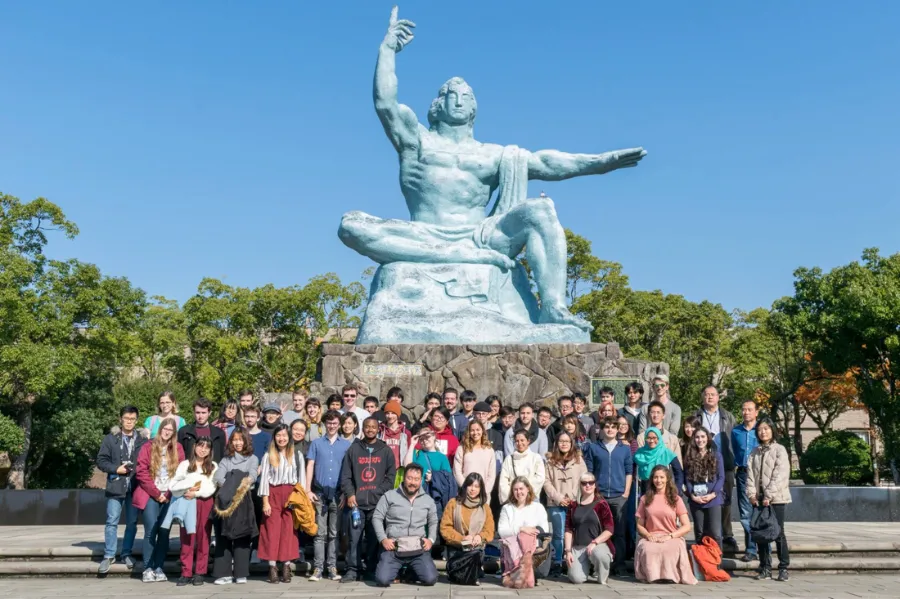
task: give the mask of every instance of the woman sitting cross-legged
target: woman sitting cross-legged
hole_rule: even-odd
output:
[[[635,577],[640,581],[646,582],[667,581],[683,584],[698,584],[694,574],[684,538],[691,530],[691,525],[686,508],[675,487],[671,472],[667,466],[656,465],[650,475],[650,484],[640,501],[637,513],[637,526],[640,539],[637,545],[634,558]]]
[[[486,485],[480,474],[474,472],[467,475],[459,489],[458,496],[447,503],[440,524],[440,533],[449,549],[450,561],[463,552],[476,551],[483,553],[484,544],[493,540],[495,529],[493,517],[487,501]]]
[[[612,540],[615,524],[611,509],[606,501],[596,490],[596,477],[590,473],[585,473],[580,478],[579,500],[569,505],[565,521],[565,554],[568,567],[568,577],[574,584],[582,584],[589,579],[591,565],[598,583],[606,585],[614,553],[614,545]]]
[[[509,500],[502,508],[498,526],[498,532],[501,539],[501,547],[503,570],[503,585],[512,588],[533,588],[539,567],[543,577],[549,569],[550,560],[546,559],[538,564],[534,554],[540,547],[539,535],[545,535],[550,528],[546,510],[536,499],[534,491],[528,479],[523,476],[517,476],[512,482]]]

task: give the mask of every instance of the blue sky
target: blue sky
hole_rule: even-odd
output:
[[[792,271],[800,265],[828,268],[857,259],[865,246],[900,252],[900,185],[896,174],[900,152],[900,2],[557,2],[464,2],[401,3],[400,16],[417,22],[416,39],[397,57],[401,99],[423,118],[440,84],[454,74],[466,77],[480,102],[475,134],[483,141],[596,153],[641,145],[650,153],[638,168],[608,175],[532,186],[554,198],[563,224],[593,241],[596,256],[621,262],[635,289],[658,289],[748,310],[792,291]],[[356,209],[386,217],[408,217],[397,183],[397,161],[371,107],[371,80],[377,49],[388,22],[392,2],[177,2],[131,3],[94,0],[87,2],[4,2],[0,9],[0,190],[27,199],[42,195],[58,203],[82,230],[76,241],[53,241],[53,254],[95,262],[108,274],[126,276],[150,293],[185,300],[204,276],[218,277],[233,285],[294,284],[330,270],[351,281],[371,263],[340,243],[335,233],[342,213]]]

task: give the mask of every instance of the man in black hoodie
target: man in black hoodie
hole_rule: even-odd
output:
[[[378,439],[379,425],[376,418],[370,417],[365,419],[362,425],[363,438],[355,440],[345,455],[341,470],[341,489],[348,508],[359,510],[359,523],[350,529],[350,541],[347,559],[348,568],[341,582],[356,582],[363,574],[373,575],[376,564],[377,540],[372,525],[373,513],[381,497],[388,491],[394,488],[396,465],[392,450],[382,441]],[[364,565],[363,557],[368,558],[368,563]]]

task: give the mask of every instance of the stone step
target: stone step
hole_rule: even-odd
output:
[[[21,561],[0,561],[0,576],[97,576],[98,561],[84,560],[25,560]],[[900,557],[884,558],[827,557],[825,558],[792,558],[790,569],[794,571],[821,572],[875,571],[900,571]],[[757,568],[758,562],[746,563],[725,558],[723,562],[723,569],[736,573],[749,574]],[[121,564],[113,564],[109,576],[140,576],[140,570],[131,571]],[[163,568],[171,579],[180,575],[180,567],[177,561],[168,561]],[[267,567],[263,564],[255,564],[251,566],[251,575],[263,577],[267,574]],[[445,564],[441,561],[437,561],[438,570],[443,571]],[[298,579],[306,573],[305,568],[299,568]],[[777,558],[773,557],[773,561],[777,564]]]
[[[853,557],[864,557],[869,554],[883,554],[882,557],[900,557],[900,542],[865,540],[842,542],[789,542],[789,549],[792,555],[804,554],[810,557],[826,557],[830,556]],[[53,547],[26,546],[0,547],[0,562],[10,560],[34,560],[41,559],[64,560],[80,560],[94,558],[102,558],[104,551],[103,544],[98,542],[87,542],[80,545],[69,545]],[[170,543],[168,555],[178,557],[181,543],[173,539]],[[133,553],[137,559],[142,553],[142,544],[139,538],[134,547]]]

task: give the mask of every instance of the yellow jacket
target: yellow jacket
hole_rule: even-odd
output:
[[[317,534],[316,512],[314,507],[305,490],[301,484],[296,484],[285,505],[285,508],[291,510],[293,521],[294,530],[300,530],[308,535],[313,536]]]

